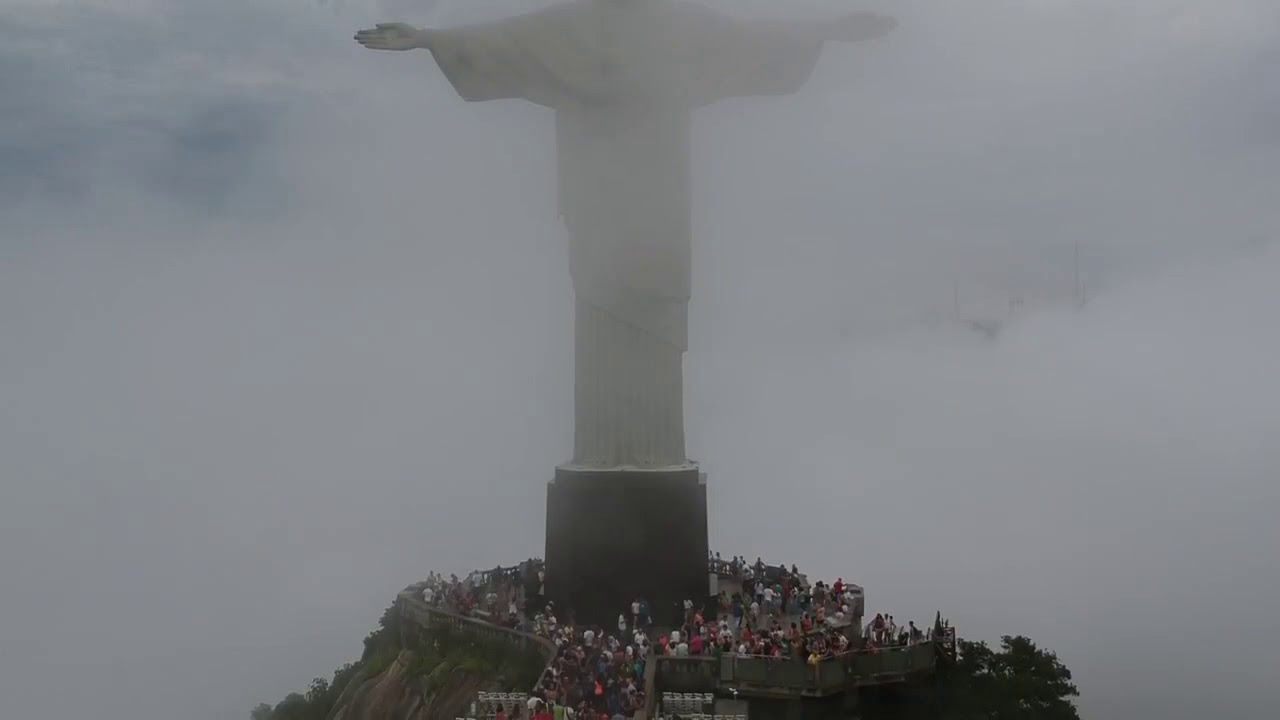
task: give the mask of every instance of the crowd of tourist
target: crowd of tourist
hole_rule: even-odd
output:
[[[565,708],[569,716],[617,718],[631,717],[646,704],[644,675],[650,654],[648,636],[638,629],[629,639],[624,631],[614,635],[598,627],[578,628],[554,625],[554,608],[548,605],[543,614],[552,619],[538,629],[539,633],[547,633],[557,648],[556,655],[534,690],[535,698],[554,710],[557,706]]]
[[[419,584],[422,599],[429,605],[463,616],[480,618],[498,625],[515,629],[528,630],[528,624],[523,620],[521,611],[526,583],[522,566],[512,568],[472,573],[460,580],[455,574],[446,578],[441,574],[430,573],[427,580]]]
[[[911,621],[900,627],[892,615],[880,613],[866,623],[861,634],[848,632],[848,624],[858,622],[862,614],[862,589],[838,578],[831,585],[821,581],[810,584],[795,566],[771,566],[757,558],[753,564],[738,555],[726,561],[718,553],[709,556],[709,570],[740,585],[740,589],[720,592],[721,641],[711,649],[716,655],[728,651],[730,638],[739,656],[762,655],[773,657],[799,657],[813,662],[848,651],[875,652],[882,648],[910,646],[931,638],[934,628],[922,631]],[[724,627],[727,618],[728,632]]]
[[[867,623],[864,629],[864,644],[871,648],[916,645],[927,638],[926,632],[916,627],[914,621],[909,621],[906,626],[899,626],[892,615],[879,613]],[[928,633],[932,633],[933,628],[929,628]]]
[[[649,638],[641,624],[629,624],[621,614],[616,635],[598,626],[577,627],[560,621],[553,602],[540,603],[544,593],[545,571],[539,561],[529,561],[513,568],[474,573],[463,579],[432,574],[422,586],[422,598],[426,603],[461,615],[480,618],[547,638],[556,648],[555,655],[539,679],[525,708],[500,708],[496,720],[514,720],[520,716],[536,720],[561,720],[575,717],[604,720],[632,717],[636,711],[645,707],[644,672],[651,653]],[[647,619],[649,607],[639,598],[630,608],[634,616]]]
[[[810,584],[795,565],[768,565],[758,558],[753,564],[738,556],[726,561],[716,554],[709,557],[710,569],[730,585],[717,596],[718,616],[714,627],[708,628],[694,617],[692,626],[684,629],[692,638],[690,654],[710,654],[716,656],[731,653],[744,657],[800,658],[814,662],[849,650],[851,642],[846,631],[861,609],[861,588],[845,583],[841,577],[831,584],[820,581]],[[699,635],[708,635],[707,642],[696,642]]]
[[[619,614],[616,626],[578,625],[559,619],[554,603],[544,600],[545,569],[540,561],[531,560],[512,568],[474,572],[462,579],[433,574],[421,585],[422,599],[430,605],[541,636],[556,646],[555,654],[530,696],[528,707],[503,709],[495,720],[561,720],[577,718],[599,720],[629,718],[645,706],[645,668],[652,657],[757,657],[801,659],[813,664],[847,652],[877,652],[882,648],[912,645],[928,638],[934,631],[923,632],[912,622],[900,627],[892,615],[878,614],[859,629],[863,600],[861,588],[837,578],[833,583],[811,582],[793,566],[775,566],[735,556],[727,561],[712,553],[708,569],[717,574],[723,589],[708,603],[685,600],[683,622],[676,627],[657,627],[647,601],[638,597]]]

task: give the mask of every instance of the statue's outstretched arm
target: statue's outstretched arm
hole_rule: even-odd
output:
[[[548,31],[545,16],[528,15],[497,22],[472,25],[449,29],[421,29],[402,23],[383,23],[355,34],[355,41],[370,49],[400,51],[422,49],[430,51],[439,67],[459,95],[467,101],[483,101],[501,99],[522,99],[548,107],[557,107],[563,96],[563,86],[553,73],[529,73],[530,66],[540,66],[538,50],[555,41],[554,24]]]
[[[370,49],[400,51],[419,49],[431,49],[435,31],[416,28],[404,23],[379,23],[374,28],[357,31],[354,39],[363,46]]]

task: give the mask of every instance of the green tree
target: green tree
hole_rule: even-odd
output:
[[[252,709],[250,716],[250,720],[272,720],[272,710],[271,706],[265,703],[260,703]]]
[[[306,695],[307,701],[313,705],[325,703],[328,695],[330,687],[328,682],[325,678],[317,677],[312,680],[310,687]]]
[[[1056,654],[1040,648],[1028,638],[1003,636],[999,650],[993,650],[982,642],[960,641],[955,666],[942,668],[939,673],[939,699],[944,716],[963,720],[982,718],[989,720],[1080,720],[1073,699],[1080,694],[1072,681],[1072,673],[1058,659]]]
[[[274,708],[272,715],[272,720],[311,720],[310,706],[303,694],[291,693]]]
[[[998,650],[993,650],[986,643],[959,641],[958,656],[954,662],[940,658],[936,675],[917,684],[903,688],[884,688],[873,690],[862,698],[861,718],[872,720],[1080,720],[1073,699],[1079,695],[1070,672],[1053,653],[1042,649],[1026,637],[1004,636]]]

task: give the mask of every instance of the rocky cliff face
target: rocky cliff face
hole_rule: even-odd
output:
[[[331,681],[316,677],[306,693],[292,693],[273,708],[264,704],[254,709],[254,720],[453,720],[466,714],[478,691],[498,692],[519,691],[532,687],[545,667],[552,649],[545,641],[532,641],[523,635],[412,604],[402,597],[383,614],[378,629],[365,638],[361,659],[337,669]]]
[[[402,650],[386,670],[362,681],[350,683],[339,698],[328,716],[328,720],[451,720],[465,715],[478,691],[492,690],[493,678],[485,678],[474,671],[442,663],[425,676],[417,671],[419,659],[412,650]]]

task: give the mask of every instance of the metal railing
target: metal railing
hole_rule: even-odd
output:
[[[718,659],[710,657],[680,657],[662,656],[654,658],[658,673],[658,683],[664,690],[701,691],[731,686],[740,689],[744,686],[775,692],[806,694],[830,694],[850,687],[896,681],[909,674],[934,668],[937,650],[932,642],[915,645],[871,651],[852,651],[824,658],[814,665],[801,658],[745,657],[726,654]]]
[[[683,717],[698,714],[705,714],[714,707],[714,693],[695,693],[663,692],[661,702],[664,715],[678,714]]]
[[[502,707],[507,713],[508,718],[516,719],[524,717],[530,695],[526,693],[513,693],[485,692],[477,692],[476,702],[472,709],[471,716],[479,720],[496,717],[498,708]]]
[[[547,658],[538,680],[549,671],[557,653],[556,647],[550,640],[534,634],[493,624],[479,619],[466,617],[438,608],[432,607],[418,597],[415,590],[406,590],[397,597],[397,606],[403,617],[428,628],[435,624],[444,624],[476,636],[503,641],[521,648],[535,647]]]

